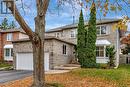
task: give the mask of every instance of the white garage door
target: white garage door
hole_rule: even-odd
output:
[[[16,58],[16,70],[33,70],[33,53],[17,53]],[[45,53],[45,56],[44,59],[45,57],[44,62],[45,71],[48,71],[49,69],[49,53]]]

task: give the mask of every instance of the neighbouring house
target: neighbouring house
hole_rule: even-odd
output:
[[[75,44],[67,41],[62,40],[58,38],[52,37],[45,37],[45,42],[44,47],[45,45],[44,53],[45,51],[44,61],[45,71],[48,71],[50,69],[54,69],[55,66],[57,66],[71,63],[72,59],[75,57],[74,54],[74,50]],[[13,41],[14,51],[14,69],[19,70],[33,70],[33,53],[32,44],[30,40],[28,39],[24,39],[22,40],[23,39],[19,40]]]
[[[23,30],[19,28],[20,29],[6,29],[4,30],[0,29],[0,60],[11,61],[13,61],[13,46],[12,41],[25,38],[29,38],[28,37]]]
[[[110,45],[114,45],[115,47],[116,52],[115,63],[117,67],[119,63],[120,44],[120,38],[123,34],[124,36],[124,32],[121,31],[117,29],[115,29],[114,31],[113,26],[118,23],[121,19],[103,19],[101,20],[97,20],[97,37],[96,44],[97,48],[96,51],[96,62],[99,63],[106,63],[110,60],[109,59],[106,55],[106,46]],[[77,44],[77,28],[78,24],[70,24],[72,25],[68,25],[61,27],[60,27],[46,31],[46,36],[51,36],[65,40],[75,44]],[[89,22],[85,22],[87,28],[88,23]]]
[[[127,31],[125,36],[121,38],[121,49],[120,60],[120,64],[130,64],[130,32],[128,31]]]

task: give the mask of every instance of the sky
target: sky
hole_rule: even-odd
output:
[[[50,2],[48,10],[46,16],[46,31],[50,29],[51,29],[62,26],[69,24],[73,24],[73,15],[74,17],[74,22],[77,23],[79,18],[79,14],[81,9],[81,6],[79,4],[75,3],[75,9],[74,9],[71,7],[73,6],[68,3],[65,4],[65,5],[58,8],[57,5],[58,7],[57,2],[57,0],[50,0]],[[23,3],[24,9],[21,8],[21,0],[18,0],[15,2],[19,10],[19,11],[24,19],[25,19],[26,23],[32,28],[33,31],[35,28],[35,24],[34,19],[36,16],[36,5],[35,0],[23,0]],[[100,19],[109,18],[122,18],[123,15],[127,15],[126,14],[125,12],[110,12],[105,16],[107,17],[105,17],[101,15],[98,15],[101,13],[99,12],[98,11],[99,14],[97,14],[97,18],[102,18]],[[17,23],[13,16],[12,16],[8,14],[5,15],[1,14],[0,15],[0,21],[2,21],[4,17],[8,18],[10,22],[11,21],[13,20]],[[83,8],[84,19],[87,20],[89,19],[89,15],[90,13],[89,9],[84,10]]]

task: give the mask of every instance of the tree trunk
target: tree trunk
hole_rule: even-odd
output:
[[[37,16],[35,19],[35,34],[33,38],[32,39],[33,53],[33,57],[34,63],[33,68],[34,66],[33,76],[34,82],[33,80],[33,85],[30,87],[45,87],[45,80],[44,65],[44,39],[45,25],[45,16]]]

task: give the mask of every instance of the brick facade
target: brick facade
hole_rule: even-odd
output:
[[[45,47],[44,51],[49,53],[49,66],[51,70],[52,68],[53,70],[54,66],[62,65],[70,63],[73,58],[74,58],[74,53],[73,55],[74,49],[74,45],[69,43],[67,43],[63,41],[61,41],[57,39],[53,38],[48,38],[50,39],[45,39]],[[33,50],[32,49],[32,45],[30,41],[28,40],[25,40],[21,41],[17,41],[13,42],[14,48],[14,68],[16,68],[16,54],[19,53],[27,53],[31,52],[31,54]],[[65,54],[67,55],[63,54],[63,44],[65,44],[67,48],[66,47],[67,54]]]
[[[17,29],[10,29],[8,30],[0,30],[0,60],[4,60],[4,46],[7,45],[12,45],[12,41],[20,39],[19,38],[19,34],[23,34],[26,35],[26,34]],[[11,41],[7,41],[7,34],[8,34],[11,33],[12,35],[12,40]]]
[[[97,26],[106,26],[106,28],[107,34],[103,35],[97,35],[97,40],[106,40],[110,42],[112,46],[113,45],[115,46],[116,54],[116,59],[115,61],[117,62],[115,62],[118,67],[119,61],[120,46],[120,42],[119,31],[117,30],[113,30],[113,25],[117,23],[119,23],[117,22],[121,20],[116,20],[112,19],[114,20],[105,20],[97,21]],[[58,38],[68,41],[72,43],[77,44],[77,28],[78,24],[71,24],[73,25],[68,25],[54,29],[50,30],[46,32],[46,36],[52,36],[56,37],[56,34],[59,33],[59,37]],[[76,37],[74,38],[71,37],[71,31],[75,31],[74,30],[76,31]]]

